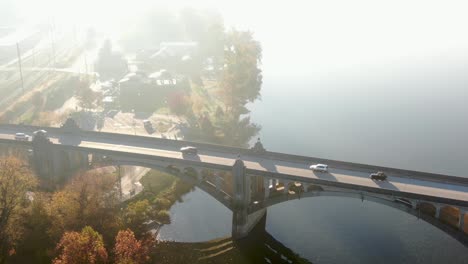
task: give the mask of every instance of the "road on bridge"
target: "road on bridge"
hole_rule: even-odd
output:
[[[374,181],[369,178],[370,171],[357,170],[329,167],[329,173],[314,172],[309,169],[310,163],[278,160],[278,159],[263,158],[257,155],[242,155],[241,158],[248,169],[255,170],[261,172],[267,171],[277,175],[290,175],[302,178],[306,183],[308,179],[314,179],[348,184],[388,190],[404,192],[441,198],[445,198],[468,202],[468,186],[464,185],[410,178],[397,174],[387,173],[388,177],[388,181]],[[198,150],[198,155],[190,156],[183,156],[176,146],[165,144],[155,140],[153,145],[148,145],[147,142],[140,142],[136,140],[130,140],[126,142],[109,138],[98,137],[94,138],[81,137],[79,142],[70,145],[131,153],[142,154],[179,159],[186,159],[208,163],[221,165],[232,166],[237,158],[237,153],[230,153],[201,149]],[[72,135],[48,133],[49,137],[53,143],[68,145],[76,137]],[[13,131],[6,128],[0,128],[0,139],[14,139],[15,132],[23,132],[30,133],[33,131]]]

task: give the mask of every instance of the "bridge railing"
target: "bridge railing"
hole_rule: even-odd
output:
[[[416,179],[459,184],[468,185],[468,178],[425,172],[401,169],[350,162],[333,160],[289,154],[267,151],[263,153],[255,153],[249,149],[227,146],[198,142],[179,140],[175,140],[142,136],[137,136],[125,134],[89,131],[82,131],[80,135],[91,138],[111,138],[115,140],[129,141],[148,144],[149,146],[154,145],[169,145],[178,148],[183,147],[188,145],[196,147],[201,150],[207,150],[244,156],[248,156],[262,158],[266,158],[288,162],[312,164],[313,163],[324,163],[332,167],[349,170],[372,173],[379,171],[383,171],[389,174],[396,174],[400,176]]]

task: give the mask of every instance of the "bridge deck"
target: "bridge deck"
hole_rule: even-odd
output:
[[[283,175],[294,176],[305,181],[312,180],[318,180],[372,188],[403,192],[462,201],[468,203],[468,186],[455,183],[430,181],[422,179],[408,178],[408,175],[401,175],[397,173],[387,173],[388,181],[381,182],[377,181],[372,181],[369,177],[370,170],[361,168],[343,168],[330,166],[328,173],[314,172],[307,168],[314,162],[297,161],[288,161],[254,155],[243,154],[241,158],[249,171],[266,172],[271,173],[273,178]],[[184,156],[179,152],[180,143],[169,144],[157,140],[151,141],[132,140],[133,136],[129,135],[129,141],[124,141],[110,137],[73,136],[73,135],[55,132],[49,133],[50,138],[53,143],[58,144],[99,149],[113,151],[125,152],[129,154],[143,154],[168,158],[193,161],[227,166],[232,166],[238,154],[199,148],[198,155],[194,156],[190,155]],[[20,131],[6,128],[0,128],[0,139],[6,139],[13,140],[16,132],[32,133],[26,129]]]

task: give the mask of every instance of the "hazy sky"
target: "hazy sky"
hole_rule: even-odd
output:
[[[298,57],[312,67],[355,67],[359,65],[369,66],[385,63],[398,64],[410,60],[431,60],[447,56],[465,56],[468,52],[468,35],[466,29],[468,22],[468,1],[455,1],[445,0],[441,1],[399,0],[386,1],[370,0],[285,1],[217,0],[180,0],[164,1],[142,0],[123,1],[113,0],[19,0],[16,2],[29,8],[21,8],[23,15],[34,16],[41,14],[52,13],[57,17],[67,18],[75,23],[89,23],[109,27],[115,24],[113,21],[127,15],[136,17],[145,11],[151,5],[168,3],[171,7],[190,6],[219,10],[223,14],[227,26],[233,25],[240,28],[253,30],[263,46],[265,53],[274,53],[276,63],[298,63]],[[274,56],[266,56],[267,61]]]

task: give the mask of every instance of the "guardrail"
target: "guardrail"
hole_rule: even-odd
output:
[[[404,177],[423,180],[438,182],[459,184],[468,185],[468,178],[456,176],[445,175],[441,174],[402,169],[380,166],[358,163],[311,157],[289,154],[268,151],[261,153],[256,153],[248,149],[236,147],[227,146],[205,143],[180,140],[175,140],[135,135],[122,134],[118,133],[102,132],[80,130],[72,134],[80,136],[84,139],[93,140],[100,138],[111,139],[123,142],[135,142],[147,144],[149,146],[157,144],[171,146],[178,148],[189,145],[205,150],[209,150],[223,153],[238,154],[242,156],[246,156],[271,159],[295,163],[303,163],[307,164],[318,163],[324,163],[334,168],[344,169],[356,171],[362,171],[370,173],[378,171],[383,171],[388,174],[393,174]],[[65,134],[61,128],[53,127],[42,127],[26,125],[0,124],[0,129],[8,129],[14,131],[22,132],[26,130],[30,132],[41,129],[48,131],[50,133]]]

